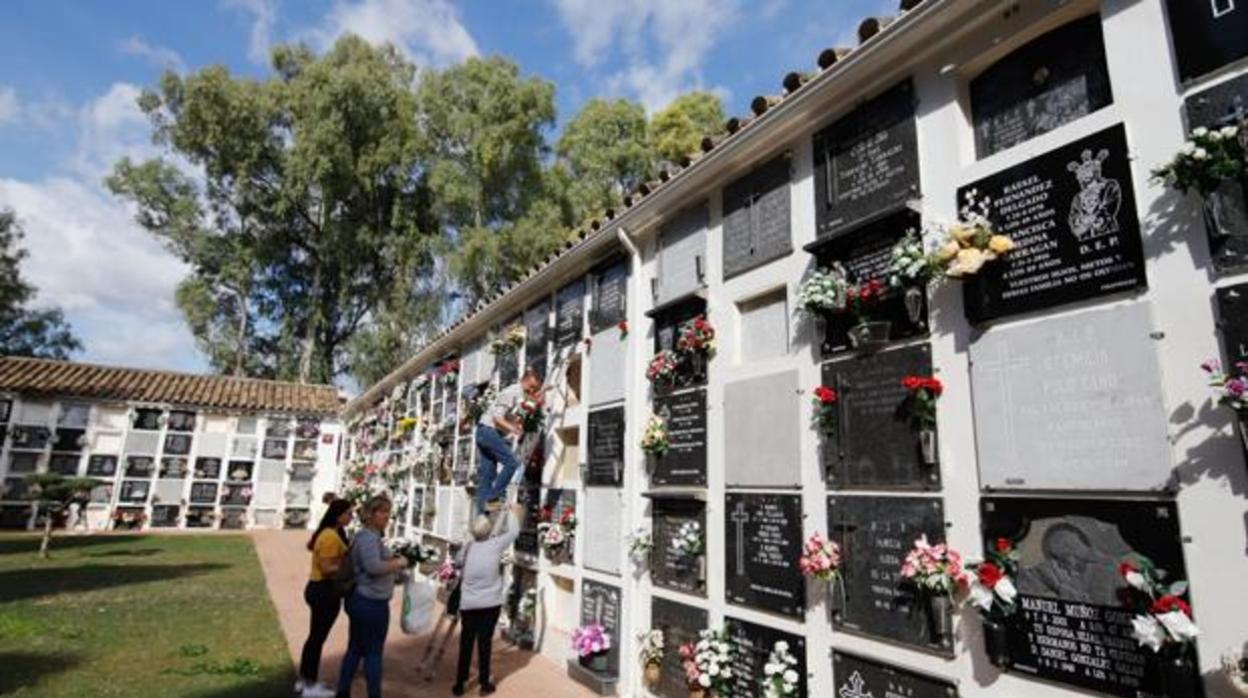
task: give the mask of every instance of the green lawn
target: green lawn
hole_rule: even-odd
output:
[[[290,695],[294,672],[253,546],[247,537],[219,535],[59,536],[53,540],[50,561],[37,558],[38,537],[0,534],[0,695],[51,697],[113,696],[189,698],[266,698]]]

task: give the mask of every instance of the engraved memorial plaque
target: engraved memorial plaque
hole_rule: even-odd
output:
[[[705,388],[700,388],[656,397],[654,404],[654,413],[665,420],[668,429],[669,449],[664,455],[649,457],[652,464],[650,480],[653,485],[687,485],[704,486],[706,482],[707,458],[707,409]]]
[[[807,694],[807,675],[805,639],[798,635],[726,616],[724,626],[730,640],[733,662],[733,680],[728,696],[735,698],[759,698],[764,695],[762,684],[766,677],[765,668],[776,643],[780,641],[787,643],[789,653],[799,662],[791,668],[799,676],[795,698],[805,698]]]
[[[184,455],[189,454],[192,444],[192,436],[185,434],[179,434],[169,433],[165,437],[163,453],[169,455]]]
[[[1113,100],[1106,62],[1099,13],[1070,22],[1032,41],[1009,54],[985,70],[970,82],[970,94],[978,157],[983,158],[1048,132],[1111,104]]]
[[[55,431],[55,439],[52,444],[52,450],[60,452],[79,452],[84,448],[86,430],[72,428],[58,427]],[[189,437],[186,437],[188,441],[188,450],[189,448]]]
[[[625,408],[621,406],[612,408],[590,412],[588,418],[588,467],[586,484],[619,487],[623,486],[624,475],[625,423]]]
[[[556,313],[554,342],[557,350],[575,346],[584,337],[583,324],[583,308],[586,284],[583,277],[559,290],[556,297]]]
[[[599,268],[592,276],[592,292],[590,318],[590,329],[594,335],[605,329],[614,327],[627,318],[629,262],[626,258]]]
[[[538,374],[544,381],[546,374],[549,339],[550,301],[546,299],[525,311],[524,316],[524,323],[526,332],[525,343],[525,368],[536,370]]]
[[[816,223],[817,237],[833,236],[919,197],[919,176],[915,115],[916,100],[911,80],[907,79],[868,101],[814,136]]]
[[[653,545],[650,556],[651,581],[656,586],[701,595],[705,595],[705,548],[702,554],[695,557],[685,556],[672,547],[685,523],[693,523],[705,546],[706,526],[705,503],[694,499],[654,499],[651,504],[653,521],[652,532]]]
[[[681,212],[670,221],[664,224],[659,236],[658,276],[654,303],[662,304],[694,292],[703,287],[706,270],[706,243],[709,215],[706,205],[702,203]]]
[[[730,492],[726,494],[725,523],[726,536],[725,567],[726,598],[730,602],[801,619],[805,606],[805,583],[796,563],[802,552],[802,509],[800,495],[743,494]]]
[[[832,666],[835,695],[841,698],[880,698],[894,696],[908,698],[957,698],[958,692],[955,684],[880,662],[833,650],[832,655]]]
[[[1121,123],[958,189],[960,204],[973,189],[980,199],[990,198],[990,217],[996,232],[1010,236],[1018,247],[1001,259],[989,263],[963,284],[966,315],[972,324],[1118,293],[1145,289],[1147,283],[1125,129]]]
[[[452,484],[462,486],[468,484],[472,470],[472,460],[475,448],[475,440],[471,437],[460,437],[456,446],[456,456],[452,476]]]
[[[1123,606],[1119,593],[1127,588],[1117,567],[1131,553],[1143,554],[1167,572],[1167,581],[1187,580],[1177,510],[1173,501],[1075,500],[992,497],[981,500],[985,546],[1002,537],[1013,540],[1020,556],[1016,585],[1018,610],[1008,621],[1008,670],[1125,698],[1160,698],[1163,694],[1157,668],[1163,658],[1137,642],[1132,635],[1133,610]],[[1181,695],[1200,695],[1199,676],[1193,669],[1192,692]]]
[[[621,573],[622,552],[626,536],[624,517],[620,514],[625,510],[623,490],[613,487],[586,487],[585,492],[585,502],[578,517],[586,544],[583,548],[584,558],[585,568],[616,575]]]
[[[725,399],[724,437],[725,451],[725,475],[728,486],[757,487],[800,487],[800,456],[799,447],[800,411],[797,370],[726,383],[724,391]]]
[[[927,607],[912,587],[904,583],[900,573],[901,564],[916,539],[925,534],[932,545],[943,541],[945,526],[941,499],[932,497],[830,496],[828,500],[828,522],[829,538],[840,546],[842,558],[840,587],[833,596],[833,627],[939,652],[952,652],[952,645],[932,641]]]
[[[1223,345],[1223,364],[1230,367],[1237,362],[1248,361],[1248,284],[1238,284],[1216,289],[1216,297],[1218,312],[1218,325]]]
[[[723,277],[727,279],[789,254],[792,249],[790,230],[791,206],[790,197],[791,161],[787,153],[759,166],[744,176],[723,187]]]
[[[706,610],[672,601],[655,595],[651,600],[651,628],[662,631],[665,641],[659,684],[652,691],[663,698],[688,698],[689,692],[678,649],[682,644],[697,641],[699,632],[708,627],[709,619]]]
[[[1126,491],[1158,490],[1168,486],[1172,469],[1166,410],[1161,388],[1161,370],[1148,303],[1138,303],[1123,307],[1079,313],[1021,326],[995,328],[970,345],[972,392],[981,483],[987,489],[1109,490]]]
[[[586,579],[582,581],[580,623],[582,627],[595,623],[600,624],[611,639],[610,648],[607,654],[607,676],[618,676],[620,663],[620,636],[623,608],[621,592],[619,588]]]
[[[1241,0],[1166,0],[1170,27],[1181,80],[1188,81],[1207,74],[1248,55],[1248,6]]]
[[[924,344],[825,363],[822,369],[822,382],[838,392],[838,424],[834,436],[824,438],[823,452],[829,487],[835,489],[922,489],[938,487],[940,483],[940,464],[927,464],[924,460],[918,432],[911,419],[908,392],[901,383],[907,375],[927,376],[932,373],[931,348]]]
[[[496,364],[498,372],[500,388],[504,388],[518,382],[520,375],[519,368],[520,348],[508,347],[507,349],[496,355]],[[506,337],[510,328],[521,323],[520,317],[514,320],[503,324],[499,331],[499,338]],[[435,421],[439,415],[434,414]]]
[[[91,455],[88,459],[87,476],[113,477],[116,473],[118,464],[118,457],[109,455]]]

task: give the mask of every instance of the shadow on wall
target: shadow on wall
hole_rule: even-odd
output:
[[[1178,428],[1172,437],[1176,442],[1192,430],[1203,427],[1215,430],[1213,434],[1186,450],[1182,461],[1173,468],[1170,486],[1191,486],[1203,479],[1217,479],[1223,481],[1237,495],[1248,493],[1248,479],[1240,441],[1235,431],[1235,426],[1228,410],[1219,406],[1210,399],[1195,407],[1190,403],[1183,403],[1170,414],[1170,423]]]
[[[0,603],[25,600],[64,593],[86,592],[134,584],[168,580],[198,575],[228,568],[222,564],[193,564],[189,565],[154,565],[132,566],[106,565],[82,565],[70,567],[54,567],[8,570],[0,573]]]
[[[0,673],[0,696],[15,693],[23,688],[37,684],[42,677],[72,670],[83,661],[79,655],[72,653],[42,654],[19,652],[1,652],[0,657],[0,667],[5,668]]]

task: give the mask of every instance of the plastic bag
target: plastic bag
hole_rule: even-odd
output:
[[[401,619],[401,631],[408,635],[422,635],[432,631],[436,622],[435,609],[436,588],[432,582],[427,578],[414,573],[405,583],[403,589],[403,599]]]

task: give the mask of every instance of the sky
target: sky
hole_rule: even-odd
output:
[[[273,45],[298,41],[320,50],[348,31],[375,43],[392,42],[419,66],[439,68],[476,55],[502,54],[516,60],[524,74],[540,76],[555,83],[559,125],[591,97],[629,97],[654,112],[685,91],[708,88],[723,96],[729,114],[744,114],[753,95],[780,92],[782,76],[790,70],[813,70],[818,51],[829,46],[852,46],[858,21],[866,15],[890,13],[897,0],[471,0],[200,0],[181,2],[162,0],[19,0],[7,3],[0,33],[0,206],[14,209],[25,231],[29,256],[22,273],[39,289],[35,306],[60,306],[86,347],[74,359],[117,365],[203,372],[209,369],[174,303],[174,290],[187,269],[133,221],[133,210],[104,189],[102,181],[119,158],[146,159],[161,154],[134,99],[167,69],[183,72],[221,63],[237,74],[261,78],[269,74],[268,53]]]

